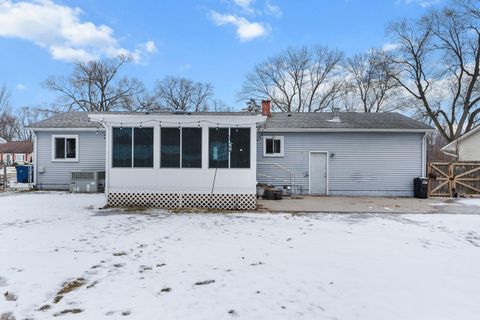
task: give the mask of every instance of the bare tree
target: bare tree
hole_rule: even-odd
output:
[[[10,92],[5,84],[0,86],[0,137],[1,137],[7,140],[13,140],[16,138],[16,134],[18,126],[17,120],[13,114],[11,108],[11,96]]]
[[[131,58],[127,56],[120,56],[114,59],[92,61],[84,63],[77,63],[73,72],[68,78],[62,77],[50,77],[44,82],[45,87],[60,94],[60,101],[62,106],[70,111],[97,111],[104,112],[116,110],[133,110],[142,107],[136,104],[136,96],[142,92],[143,86],[140,81],[124,77],[120,78],[120,71],[123,66],[131,61]]]
[[[391,74],[401,87],[415,99],[420,112],[431,121],[446,140],[451,141],[457,138],[463,133],[472,129],[479,121],[480,84],[479,80],[480,70],[480,14],[477,1],[459,0],[452,6],[441,10],[433,9],[419,20],[413,22],[404,20],[390,24],[389,31],[399,47],[387,56],[394,67]]]
[[[248,100],[252,98],[258,100],[267,98],[271,100],[273,108],[285,112],[312,112],[321,111],[329,107],[342,91],[344,78],[340,66],[342,59],[342,53],[336,50],[332,50],[324,46],[315,46],[311,47],[289,48],[278,55],[270,58],[266,61],[257,65],[253,71],[248,74],[239,95],[239,100]]]
[[[156,100],[156,104],[151,104],[157,109],[173,111],[190,111],[197,112],[207,109],[209,100],[213,95],[213,86],[209,83],[195,82],[189,79],[169,76],[158,82],[154,90],[154,96]]]
[[[55,112],[54,110],[49,108],[45,109],[39,108],[35,108],[24,106],[19,109],[16,113],[17,124],[16,131],[16,136],[18,140],[23,141],[32,141],[32,133],[27,127],[32,124],[52,116]]]
[[[350,95],[349,100],[350,109],[357,110],[361,110],[364,112],[372,112],[391,111],[399,107],[395,102],[398,92],[398,84],[388,70],[389,66],[387,61],[385,61],[384,54],[378,50],[373,49],[365,53],[355,55],[347,60],[346,67],[348,74],[348,80],[345,85],[346,91],[346,95]]]

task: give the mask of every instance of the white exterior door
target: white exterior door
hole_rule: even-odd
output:
[[[309,174],[310,188],[309,192],[313,195],[327,195],[328,166],[327,161],[328,161],[327,152],[310,152],[310,170]]]

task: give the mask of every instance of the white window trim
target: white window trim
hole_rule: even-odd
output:
[[[15,153],[14,156],[15,161],[25,161],[25,154],[21,153]]]
[[[282,136],[263,136],[263,156],[266,157],[284,157],[284,137]],[[266,151],[266,140],[269,139],[280,140],[281,150],[281,152],[272,154],[267,154]]]
[[[78,162],[79,160],[79,135],[52,135],[52,139],[51,141],[52,147],[51,152],[52,150],[52,162]],[[55,158],[55,140],[56,138],[73,139],[71,138],[76,139],[76,143],[75,144],[76,148],[75,153],[76,158],[71,158],[59,159]]]

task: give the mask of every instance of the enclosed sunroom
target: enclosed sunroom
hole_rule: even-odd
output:
[[[267,119],[263,115],[247,113],[101,113],[89,114],[90,119],[105,128],[106,142],[106,173],[105,190],[109,206],[137,206],[178,208],[195,207],[226,209],[256,209],[256,127]]]

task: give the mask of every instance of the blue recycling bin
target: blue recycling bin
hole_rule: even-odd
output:
[[[26,183],[33,182],[33,166],[29,165],[18,165],[16,166],[17,178],[17,182],[20,183]]]

